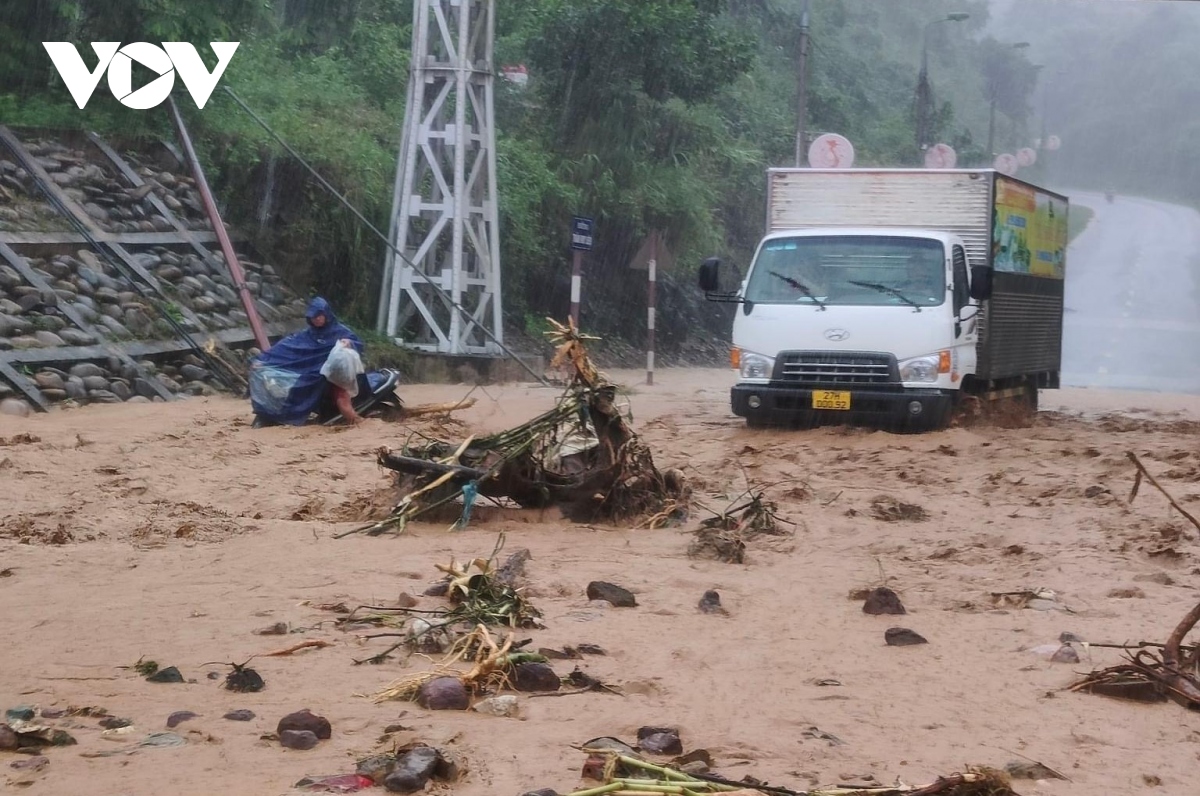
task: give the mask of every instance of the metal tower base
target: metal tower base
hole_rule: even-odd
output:
[[[414,7],[413,57],[408,91],[405,124],[396,178],[390,238],[405,259],[389,252],[380,305],[381,327],[399,343],[420,350],[451,354],[500,354],[503,343],[501,289],[496,192],[493,47],[494,37],[494,0],[416,0]],[[445,293],[441,296],[428,282],[432,281]]]

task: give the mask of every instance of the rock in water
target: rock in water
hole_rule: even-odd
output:
[[[358,761],[356,765],[356,773],[369,778],[377,785],[382,785],[386,779],[396,768],[398,761],[394,754],[380,754],[371,756]]]
[[[870,591],[867,596],[862,609],[864,613],[872,615],[905,615],[906,611],[898,595],[892,589],[885,587],[878,587]]]
[[[307,708],[288,715],[281,719],[277,726],[277,732],[282,736],[285,731],[307,731],[312,733],[317,739],[327,739],[331,737],[331,726],[329,721],[323,717],[312,713]]]
[[[600,600],[605,601],[616,607],[636,607],[637,603],[634,595],[629,591],[612,583],[601,581],[593,581],[587,585],[587,596],[589,600]]]
[[[186,721],[198,717],[198,714],[190,711],[178,711],[171,714],[168,718],[166,724],[168,728],[173,728]]]
[[[474,705],[472,709],[482,714],[503,717],[516,717],[519,712],[519,705],[517,697],[513,695],[501,695],[482,700]]]
[[[172,666],[161,670],[146,678],[147,682],[162,683],[181,683],[186,682],[177,667]]]
[[[561,679],[548,664],[538,662],[520,663],[514,667],[512,680],[514,688],[519,691],[534,692],[545,692],[558,691],[561,687]]]
[[[308,750],[313,748],[318,744],[319,739],[312,731],[283,730],[279,735],[281,745],[286,748],[300,750]]]
[[[467,690],[459,678],[455,677],[439,677],[424,684],[420,689],[417,700],[422,707],[433,710],[466,710],[470,705],[470,699]]]
[[[419,746],[400,755],[396,767],[384,780],[384,786],[389,792],[412,793],[422,789],[433,775],[440,761],[440,755],[435,748]]]
[[[1052,655],[1050,660],[1053,662],[1077,664],[1081,661],[1076,650],[1069,643],[1065,643]]]
[[[31,415],[33,411],[29,404],[22,400],[13,398],[6,398],[0,402],[0,414],[19,417],[27,417]]]
[[[679,755],[683,753],[682,743],[677,730],[670,728],[662,728],[644,727],[638,730],[638,746],[641,751],[652,754],[661,755]]]
[[[888,646],[908,646],[928,643],[926,639],[914,631],[910,629],[898,627],[893,627],[885,631],[885,641]]]
[[[714,590],[708,590],[703,595],[699,602],[698,607],[701,612],[709,614],[714,614],[725,615],[728,613],[722,605],[719,593]]]
[[[253,711],[246,709],[239,709],[225,713],[223,718],[233,721],[250,721],[255,718],[255,714]]]

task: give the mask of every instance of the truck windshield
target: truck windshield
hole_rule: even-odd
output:
[[[744,299],[757,303],[792,303],[822,305],[888,305],[935,306],[943,304],[946,298],[945,249],[940,241],[921,238],[877,236],[806,236],[770,239],[763,245],[753,265]]]

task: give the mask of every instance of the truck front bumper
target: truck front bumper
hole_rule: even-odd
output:
[[[897,385],[885,388],[863,389],[827,388],[834,391],[850,393],[849,410],[813,409],[813,393],[827,391],[818,387],[795,387],[772,384],[758,385],[738,384],[731,389],[731,403],[734,414],[752,421],[767,423],[785,423],[806,417],[839,418],[907,423],[923,423],[946,417],[953,405],[954,393],[936,389],[903,388]]]

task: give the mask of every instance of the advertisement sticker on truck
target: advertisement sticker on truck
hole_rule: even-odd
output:
[[[1067,240],[1066,204],[1058,199],[1029,186],[1001,179],[996,185],[996,198],[993,225],[993,268],[1000,272],[1021,273],[1062,280],[1064,273],[1064,258]]]

